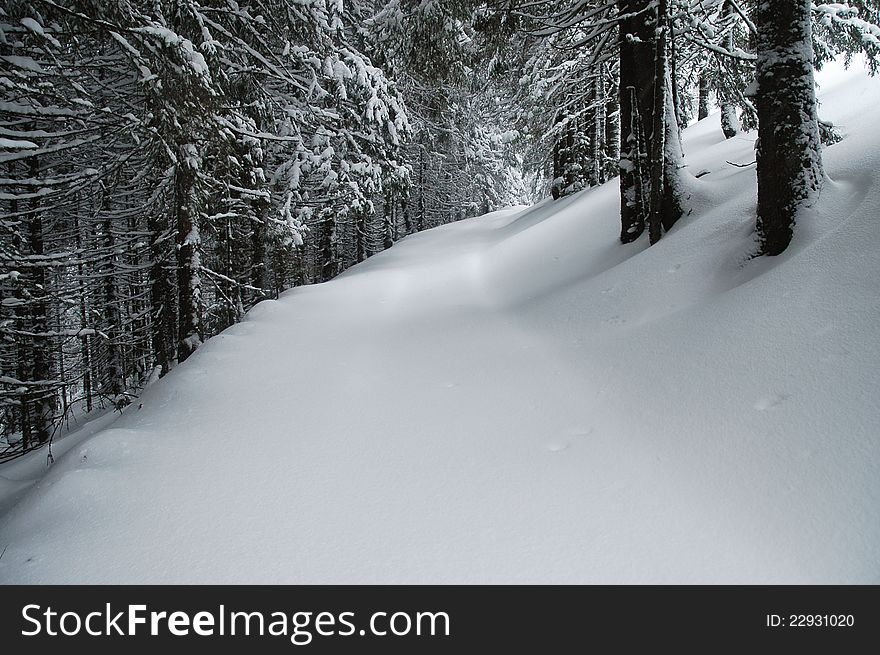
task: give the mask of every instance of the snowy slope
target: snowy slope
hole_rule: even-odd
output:
[[[784,257],[750,260],[756,191],[754,169],[728,165],[754,161],[752,134],[724,142],[716,115],[688,129],[685,142],[689,171],[710,173],[690,180],[692,213],[654,248],[617,243],[617,181],[566,200],[496,213],[416,235],[329,283],[295,290],[253,309],[245,321],[212,340],[107,428],[77,444],[0,521],[0,582],[355,583],[549,582],[554,583],[880,583],[880,283],[880,129],[873,118],[880,103],[880,81],[836,68],[822,75],[820,115],[837,123],[848,137],[824,153],[830,181]]]

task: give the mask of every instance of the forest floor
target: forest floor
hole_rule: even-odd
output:
[[[618,244],[618,181],[564,199],[495,213],[414,235],[327,284],[299,288],[257,306],[244,321],[211,340],[184,364],[146,390],[113,424],[76,439],[45,473],[45,453],[0,468],[0,478],[17,496],[0,520],[0,583],[880,583],[880,213],[880,80],[833,65],[821,76],[821,118],[833,121],[847,138],[824,151],[828,177],[821,199],[799,225],[792,245],[782,257],[752,259],[756,178],[753,163],[754,134],[723,140],[717,113],[685,131],[690,214],[655,246]]]

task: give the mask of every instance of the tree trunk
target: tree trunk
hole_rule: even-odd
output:
[[[640,175],[638,164],[644,143],[638,136],[651,134],[654,97],[654,30],[656,22],[656,11],[650,8],[652,0],[618,0],[618,11],[622,18],[619,29],[620,61],[620,80],[619,84],[621,125],[620,191],[621,195],[621,228],[620,239],[624,244],[636,240],[644,231],[646,219],[645,208],[640,200],[642,181],[636,178]]]
[[[81,366],[83,378],[83,393],[86,405],[86,411],[91,412],[93,403],[92,394],[91,361],[91,351],[90,336],[85,334],[80,337]],[[90,323],[87,301],[88,295],[85,289],[81,288],[79,294],[80,326],[84,329],[88,327]],[[79,218],[79,211],[73,215],[76,248],[78,252],[83,252],[82,236],[84,231]],[[77,276],[80,286],[84,286],[85,282],[83,258],[81,254],[77,257]],[[78,197],[76,205],[78,211],[81,203]]]
[[[710,86],[708,76],[704,73],[702,73],[699,78],[698,95],[698,120],[702,120],[708,117],[710,110],[709,106]]]
[[[669,230],[683,213],[679,167],[682,157],[678,115],[675,104],[673,91],[674,87],[669,55],[669,36],[671,29],[667,0],[659,0],[658,6],[659,18],[655,42],[655,89],[651,138],[650,197],[648,224],[650,245],[655,244],[661,237],[663,230]]]
[[[664,7],[665,13],[660,14],[668,17],[664,20],[668,23],[667,36],[667,51],[669,76],[671,81],[670,88],[676,122],[679,131],[685,129],[688,123],[690,112],[682,100],[679,84],[676,48],[675,35],[670,19],[668,18],[669,12],[666,0],[661,3]]]
[[[419,146],[419,185],[418,190],[419,194],[418,201],[416,230],[420,231],[424,230],[426,226],[425,203],[425,146],[421,143]]]
[[[604,153],[605,159],[605,178],[609,179],[618,174],[618,163],[620,159],[621,130],[620,119],[620,98],[618,89],[616,85],[612,85],[610,92],[606,94],[605,125],[605,149]]]
[[[720,98],[721,120],[721,126],[725,138],[729,139],[737,135],[740,131],[740,124],[736,112],[736,108],[729,98],[727,92]],[[731,51],[734,49],[733,36],[733,32],[728,32],[723,45],[726,50]],[[726,0],[725,1],[722,7],[722,15],[726,17],[730,16],[734,11],[732,5]]]
[[[661,212],[661,224],[664,230],[668,231],[679,219],[685,212],[684,204],[685,192],[682,186],[683,151],[680,131],[669,88],[671,84],[671,78],[667,71],[666,80],[667,90],[664,114],[665,132],[664,137],[663,168],[664,174],[662,207]]]
[[[593,82],[592,114],[590,124],[590,167],[589,182],[590,186],[595,186],[604,182],[602,161],[604,128],[605,119],[604,115],[606,100],[604,96],[604,70],[600,64],[598,72],[595,76]]]
[[[361,263],[366,257],[366,250],[365,246],[366,236],[366,218],[364,210],[358,210],[356,214],[355,225],[356,262]]]
[[[47,334],[49,327],[46,268],[36,265],[33,269],[33,297],[30,304],[31,330],[35,335],[31,342],[31,380],[36,383],[32,394],[33,404],[31,435],[40,444],[47,442],[51,434],[56,404],[55,387],[49,384],[51,376],[50,343]],[[28,216],[28,233],[30,253],[36,257],[44,256],[43,214],[39,199],[34,199],[33,209]],[[36,157],[31,157],[30,177],[37,179],[40,174]]]
[[[777,255],[784,251],[791,241],[798,211],[820,187],[823,176],[814,82],[811,25],[811,4],[809,0],[778,0],[758,3],[755,14],[758,29],[756,73],[757,79],[756,107],[759,121],[757,155],[758,201],[757,231],[762,254]]]
[[[189,161],[191,145],[181,149],[176,174],[177,220],[178,326],[178,362],[182,363],[201,345],[201,330],[200,326],[201,312],[201,293],[199,271],[200,267],[198,248],[199,243],[198,220],[195,199],[195,188],[197,172]]]
[[[104,213],[102,228],[104,232],[104,246],[107,251],[107,259],[102,272],[104,292],[104,310],[105,320],[104,331],[107,336],[106,344],[107,350],[107,380],[104,392],[115,405],[125,393],[124,374],[119,349],[121,317],[119,302],[116,286],[116,246],[113,230],[113,225],[110,212],[111,206],[110,193],[108,189],[102,188],[102,197],[101,208]]]
[[[320,249],[321,263],[320,278],[323,283],[332,279],[338,274],[338,270],[335,252],[336,226],[335,217],[329,212],[323,212],[321,227],[321,245]]]
[[[414,228],[410,213],[409,197],[403,196],[401,200],[401,206],[403,217],[405,234],[412,234]]]
[[[654,77],[655,81],[654,93],[653,122],[651,133],[651,156],[650,203],[648,219],[649,242],[652,246],[661,238],[665,181],[666,139],[672,135],[667,134],[666,123],[666,109],[669,89],[665,81],[669,77],[667,8],[665,0],[659,0],[659,24],[656,32]]]
[[[724,101],[721,107],[721,123],[722,131],[726,139],[732,138],[738,134],[740,130],[738,118],[736,112],[736,108],[729,101]]]
[[[176,297],[169,270],[171,262],[166,244],[169,238],[165,223],[165,216],[158,212],[151,212],[148,217],[148,229],[151,235],[151,264],[149,272],[151,317],[151,342],[156,365],[162,368],[160,375],[164,376],[172,369],[175,358],[176,326],[175,316],[176,308]]]
[[[251,238],[252,248],[251,273],[250,277],[252,286],[262,290],[268,289],[267,270],[267,247],[268,229],[267,231],[270,204],[268,200],[261,198],[253,201],[257,220],[255,221]],[[254,291],[253,301],[255,305],[266,297]]]
[[[394,242],[394,227],[396,222],[394,218],[395,201],[393,191],[388,190],[385,194],[383,213],[383,248],[388,249],[392,247]]]
[[[18,420],[22,434],[21,447],[23,451],[28,450],[32,443],[31,432],[30,389],[25,387],[16,389],[15,393],[18,403]],[[30,348],[30,339],[22,334],[15,337],[15,351],[16,375],[18,380],[25,381],[32,379]],[[30,327],[28,308],[26,302],[26,294],[22,287],[23,278],[16,278],[13,296],[18,302],[14,306],[14,312],[17,328],[23,331]],[[12,234],[13,253],[21,257],[27,249],[24,229],[13,229]],[[17,216],[19,212],[19,203],[14,194],[10,204],[9,212],[11,216]],[[15,163],[10,165],[9,177],[15,179]]]
[[[562,143],[562,139],[561,135],[557,135],[554,140],[553,149],[552,174],[551,191],[551,196],[555,201],[561,197],[561,191],[563,184]],[[558,125],[561,113],[558,109],[557,114],[554,122]]]

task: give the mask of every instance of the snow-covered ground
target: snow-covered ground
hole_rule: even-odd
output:
[[[617,183],[528,209],[507,210],[415,235],[327,284],[297,289],[254,309],[243,322],[211,340],[192,358],[148,391],[111,426],[75,444],[0,520],[0,581],[30,583],[471,583],[880,583],[880,143],[880,80],[836,67],[822,75],[820,116],[835,121],[847,138],[824,152],[829,180],[818,205],[801,224],[785,256],[750,260],[756,191],[754,168],[727,164],[754,162],[753,134],[724,141],[715,115],[687,130],[685,144],[690,172],[710,172],[690,181],[692,213],[654,248],[617,243]]]

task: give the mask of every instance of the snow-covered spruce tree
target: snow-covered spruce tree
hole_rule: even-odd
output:
[[[735,137],[740,131],[740,123],[736,111],[736,101],[745,85],[737,82],[737,74],[742,71],[737,66],[738,61],[730,54],[726,54],[716,58],[718,65],[718,70],[716,74],[716,88],[718,100],[721,111],[721,125],[724,136],[729,139]],[[733,5],[729,0],[725,0],[720,11],[720,46],[729,53],[735,52],[736,44],[736,38],[739,32],[736,28],[740,24]]]
[[[0,112],[2,175],[0,250],[3,262],[0,340],[2,431],[11,438],[39,444],[65,410],[81,399],[88,410],[97,396],[120,405],[157,364],[165,374],[203,339],[235,321],[269,289],[276,292],[306,280],[303,252],[304,220],[317,214],[345,222],[346,211],[362,200],[365,208],[387,179],[398,197],[405,197],[408,177],[399,146],[406,135],[405,109],[383,74],[347,44],[340,3],[265,1],[259,7],[180,0],[101,3],[83,1],[60,4],[7,3],[3,26],[4,103]]]
[[[586,34],[576,27],[542,36],[542,24],[537,22],[532,27],[520,26],[526,34],[516,39],[517,50],[496,54],[511,58],[507,66],[512,71],[522,71],[518,78],[512,80],[512,98],[517,108],[514,119],[526,157],[526,166],[541,178],[548,178],[551,195],[558,198],[587,187],[602,183],[617,172],[617,111],[608,98],[616,95],[616,68],[612,57],[589,46],[579,44]],[[524,61],[515,61],[524,54]]]
[[[104,218],[94,219],[94,203],[80,203],[80,190],[99,181],[100,152],[92,147],[104,136],[112,140],[127,121],[97,105],[93,94],[76,82],[77,70],[90,65],[91,78],[106,83],[107,62],[61,44],[61,27],[44,19],[24,4],[10,3],[2,23],[2,72],[4,100],[0,114],[2,178],[0,252],[0,292],[3,296],[0,321],[1,406],[4,437],[18,437],[21,450],[48,441],[59,409],[63,409],[79,381],[69,378],[80,334],[78,307],[85,305],[86,281],[100,270],[112,254],[99,245],[88,253],[71,250],[70,217],[85,212],[84,220],[94,229]],[[94,307],[105,309],[104,285],[88,287],[98,293]],[[79,276],[68,266],[71,259],[77,260]],[[97,317],[84,314],[82,321],[93,321]]]
[[[812,3],[814,63],[818,69],[826,62],[843,54],[848,65],[855,53],[865,53],[869,70],[873,75],[880,70],[880,0],[851,0],[845,3],[836,3],[816,2]]]
[[[722,131],[729,139],[742,129],[753,129],[756,124],[753,105],[743,94],[751,85],[754,75],[754,60],[753,25],[748,16],[748,6],[744,3],[733,4],[725,0],[706,0],[700,3],[689,3],[682,0],[670,0],[670,13],[673,19],[671,58],[676,95],[676,107],[682,125],[693,113],[700,120],[708,116],[714,103],[721,108]]]
[[[523,202],[516,190],[507,187],[502,199],[497,193],[518,169],[509,127],[509,109],[501,99],[506,94],[497,84],[496,62],[488,55],[487,37],[496,27],[487,19],[492,17],[483,3],[467,0],[439,3],[424,3],[413,0],[389,0],[377,4],[377,11],[365,24],[361,32],[377,64],[392,72],[396,85],[406,98],[413,133],[405,154],[412,167],[408,204],[402,209],[403,229],[419,230],[480,213],[510,202]]]
[[[757,228],[761,254],[777,255],[783,252],[790,243],[799,211],[818,191],[822,183],[823,175],[815,92],[811,30],[810,0],[762,0],[756,4],[755,21],[758,28],[756,74],[757,79],[756,104],[758,119],[757,170],[758,182],[758,212]]]
[[[523,28],[529,35],[560,40],[571,53],[561,61],[576,62],[580,59],[586,74],[574,80],[561,73],[555,83],[552,78],[561,68],[557,65],[545,66],[548,87],[558,84],[565,94],[582,99],[578,102],[562,101],[563,110],[555,110],[551,131],[559,135],[554,144],[554,177],[560,190],[568,188],[579,173],[588,181],[601,177],[595,161],[601,151],[619,154],[621,201],[621,241],[627,243],[636,239],[643,233],[651,213],[652,170],[657,181],[654,185],[654,213],[659,228],[669,229],[682,213],[681,157],[679,129],[683,114],[677,106],[678,86],[675,80],[673,13],[665,1],[661,9],[657,0],[618,0],[614,3],[573,0],[563,3],[522,3],[518,11],[532,22]],[[600,99],[607,96],[607,87],[616,88],[618,102],[608,105]],[[597,129],[603,114],[613,119],[604,131]],[[543,57],[538,47],[535,62],[552,61],[554,57]],[[602,138],[615,141],[615,146],[600,147]],[[605,80],[602,89],[593,82],[597,77]],[[574,120],[582,109],[586,121]],[[660,237],[655,229],[652,242]],[[609,60],[616,55],[617,60],[612,66]]]

